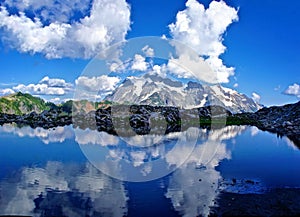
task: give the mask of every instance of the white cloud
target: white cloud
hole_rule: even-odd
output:
[[[146,60],[145,57],[142,56],[138,54],[135,54],[131,68],[132,70],[145,71],[146,71],[148,67],[148,63],[144,60]]]
[[[239,86],[238,83],[236,83],[232,86],[235,88],[237,88]]]
[[[152,68],[152,72],[149,72],[150,74],[153,73],[158,75],[164,78],[168,75],[166,75],[168,67],[167,68],[166,64],[161,64],[163,65],[154,65]]]
[[[45,21],[55,22],[56,21],[66,22],[70,21],[70,17],[74,17],[75,13],[79,13],[83,14],[86,13],[92,0],[67,0],[61,1],[45,0],[41,1],[31,0],[5,0],[4,5],[8,7],[14,7],[23,12],[25,11],[29,11],[33,13],[42,20]]]
[[[232,67],[228,67],[223,64],[223,60],[216,56],[210,56],[209,58],[205,60],[206,64],[207,62],[208,64],[214,72],[216,74],[217,78],[214,83],[218,82],[223,83],[228,83],[229,81],[229,77],[234,75],[234,70],[236,70]]]
[[[203,81],[211,82],[211,77],[218,77],[213,83],[221,82],[226,84],[229,80],[229,77],[234,74],[234,68],[225,66],[223,62],[219,57],[227,49],[223,44],[223,35],[229,25],[233,22],[238,20],[237,10],[231,7],[227,6],[225,2],[221,1],[220,2],[214,1],[211,2],[208,9],[205,9],[203,5],[194,0],[188,0],[186,3],[186,9],[177,13],[176,22],[169,25],[171,35],[174,39],[179,41],[193,49],[201,56],[205,57],[205,62],[214,70],[214,75],[201,75]],[[179,57],[182,55],[181,48],[176,47]]]
[[[258,94],[254,92],[252,94],[252,99],[257,103],[259,103],[261,98],[262,97]]]
[[[24,93],[28,93],[36,95],[64,95],[65,93],[64,89],[62,88],[53,87],[49,87],[45,84],[30,84],[28,85],[20,84],[12,88],[16,91],[19,91]]]
[[[3,88],[5,89],[0,89],[0,96],[3,96],[15,93],[15,91],[9,88]]]
[[[154,54],[154,49],[150,47],[147,45],[146,46],[142,48],[142,50],[146,56],[151,57],[152,57],[156,54]]]
[[[169,72],[177,75],[178,77],[183,78],[197,78],[197,79],[211,83],[215,83],[218,79],[216,75],[206,63],[205,63],[203,58],[199,57],[192,56],[187,54],[184,54],[179,56],[179,58],[171,58],[168,62],[167,67]]]
[[[296,83],[292,84],[294,85],[287,86],[289,87],[283,92],[284,94],[298,96],[296,97],[300,98],[300,85]]]
[[[126,70],[129,64],[128,62],[123,62],[120,60],[114,60],[114,62],[110,63],[109,68],[111,73],[112,72],[123,72],[121,71]]]
[[[64,79],[52,78],[51,79],[47,76],[43,78],[39,83],[41,84],[45,84],[50,87],[55,87],[68,88],[66,87],[71,88],[72,86],[72,84],[66,82]]]
[[[153,57],[154,55],[154,50],[150,47],[147,45],[140,50],[143,52],[143,55],[139,54],[135,54],[134,56],[129,58],[126,60],[121,60],[117,58],[113,59],[113,61],[109,63],[109,68],[111,72],[123,72],[128,70],[145,71],[149,68],[150,64],[150,63],[146,61],[146,57]]]
[[[0,9],[0,28],[4,29],[6,35],[2,37],[10,45],[22,52],[38,53],[42,53],[48,58],[60,58],[64,57],[79,58],[89,58],[93,57],[116,42],[124,41],[126,33],[130,28],[130,10],[128,5],[125,0],[95,0],[92,4],[89,14],[77,21],[64,22],[66,16],[71,16],[76,9],[82,10],[83,4],[78,1],[74,3],[62,4],[58,11],[50,7],[49,8],[48,14],[40,14],[40,16],[35,16],[33,20],[27,16],[21,9],[18,14],[10,14],[7,7],[3,6]],[[20,4],[19,9],[30,7],[37,8],[41,7],[37,2],[28,0],[26,4]],[[63,15],[50,17],[51,9],[55,15],[60,11]],[[45,18],[50,23],[44,22]],[[69,8],[64,11],[63,8]],[[50,5],[55,3],[49,3]]]
[[[78,77],[75,81],[75,83],[79,89],[85,91],[95,93],[101,92],[102,93],[108,93],[112,91],[116,88],[116,85],[120,82],[120,78],[116,77],[110,77],[106,75],[100,75],[102,76],[94,77],[90,77],[82,76]]]
[[[25,93],[29,93],[35,95],[64,95],[71,91],[73,85],[70,83],[68,83],[64,80],[55,78],[53,79],[46,76],[37,84],[31,84],[27,85],[21,84],[18,85],[13,87],[14,92],[15,91],[19,91]]]
[[[54,97],[56,98],[49,99],[48,101],[53,103],[56,104],[61,103],[63,100],[58,97]]]

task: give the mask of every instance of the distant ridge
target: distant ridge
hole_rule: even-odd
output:
[[[252,99],[232,89],[224,87],[218,84],[210,86],[191,81],[186,84],[156,75],[151,75],[147,74],[141,77],[129,77],[110,95],[106,97],[106,100],[122,104],[133,104],[159,106],[173,106],[188,109],[214,105],[221,106],[233,113],[251,112],[255,112],[262,107]]]

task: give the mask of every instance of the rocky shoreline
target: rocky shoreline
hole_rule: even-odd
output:
[[[103,131],[113,134],[120,134],[120,129],[127,129],[131,128],[133,130],[122,132],[129,136],[133,133],[144,135],[154,131],[159,134],[166,134],[172,132],[178,132],[192,126],[196,127],[211,128],[213,123],[213,127],[222,127],[226,125],[249,125],[258,127],[260,130],[267,131],[278,134],[278,136],[287,136],[300,148],[300,101],[298,103],[261,109],[254,113],[245,113],[233,114],[222,107],[218,106],[210,106],[187,110],[183,110],[176,107],[150,106],[148,105],[125,105],[111,106],[86,113],[80,112],[72,113],[71,110],[65,110],[62,108],[54,108],[44,111],[40,114],[33,112],[24,115],[6,114],[0,114],[0,125],[7,123],[15,123],[19,125],[28,125],[34,128],[38,127],[49,128],[73,124],[74,127],[79,127],[83,129],[89,128],[94,130]]]
[[[275,106],[267,108],[263,108],[254,113],[247,113],[237,114],[232,117],[236,121],[240,122],[244,125],[249,125],[258,127],[260,130],[267,131],[274,133],[281,137],[286,135],[290,139],[300,148],[300,100],[298,103],[281,106]]]

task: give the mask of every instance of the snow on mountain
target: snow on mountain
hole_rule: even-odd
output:
[[[243,94],[229,88],[222,87],[221,85],[206,85],[191,81],[186,84],[179,81],[172,80],[169,78],[164,78],[157,75],[147,74],[141,77],[129,77],[110,95],[105,98],[108,100],[120,103],[141,104],[167,106],[174,106],[188,109],[212,105],[219,105],[234,113],[245,112],[253,112],[258,110],[260,106],[250,98]]]

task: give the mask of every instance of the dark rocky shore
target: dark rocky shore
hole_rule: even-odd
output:
[[[287,136],[300,148],[300,102],[282,106],[277,106],[261,109],[254,113],[247,113],[233,114],[222,107],[218,106],[210,106],[187,110],[183,110],[175,107],[151,106],[145,105],[123,105],[111,106],[86,113],[82,112],[73,112],[69,109],[59,108],[54,108],[44,111],[39,114],[35,112],[26,115],[4,114],[0,114],[0,124],[9,123],[13,122],[19,125],[28,125],[34,128],[37,127],[49,128],[73,124],[75,127],[79,127],[83,129],[89,128],[94,130],[105,131],[112,134],[117,134],[124,133],[124,135],[130,136],[129,131],[120,132],[120,129],[132,129],[130,132],[142,135],[147,134],[152,130],[159,134],[166,134],[172,132],[178,132],[192,126],[199,126],[204,128],[217,127],[222,127],[226,125],[248,125],[255,126],[262,130],[278,134],[278,136]]]
[[[232,118],[236,123],[240,122],[240,124],[247,125],[257,126],[260,130],[267,131],[275,133],[279,136],[286,136],[289,138],[300,148],[300,100],[298,103],[281,106],[275,106],[267,108],[263,108],[254,113],[243,113],[234,115],[228,119]]]

